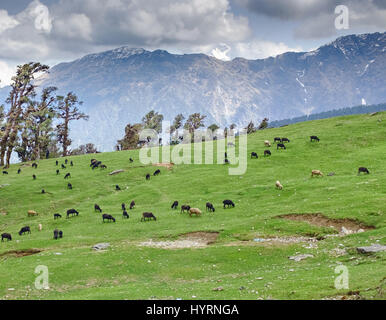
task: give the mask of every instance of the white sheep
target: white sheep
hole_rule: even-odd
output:
[[[282,190],[283,188],[282,183],[281,185],[280,181],[276,181],[276,185],[275,183],[277,189]]]

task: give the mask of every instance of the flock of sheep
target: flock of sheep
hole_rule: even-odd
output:
[[[186,212],[191,216],[201,216],[202,212],[199,208],[193,208],[185,204],[181,206],[181,213]],[[287,138],[280,138],[276,137],[273,142],[277,144],[277,149],[286,149],[285,143],[289,143],[291,141]],[[97,168],[104,169],[108,168],[102,162],[92,158],[90,166],[93,170]],[[142,222],[150,220],[158,220],[152,212],[143,212],[141,220]],[[116,222],[116,219],[111,215],[103,212],[102,217],[103,224],[106,220],[109,222]],[[223,208],[234,208],[235,206],[234,202],[230,200],[223,200]],[[29,226],[25,226],[19,231],[19,235],[31,234],[31,229]],[[55,240],[63,238],[63,231],[56,229],[53,231]],[[78,211],[74,209],[69,209],[66,213],[68,218],[79,215]],[[129,219],[129,215],[127,211],[124,202],[121,206],[123,213],[122,215],[124,219]],[[7,240],[11,242],[12,236],[8,233],[3,233],[1,236],[1,241]],[[206,206],[206,211],[215,212],[215,208],[213,204],[207,201]],[[312,170],[311,177],[318,176],[324,176],[320,170]],[[358,170],[358,174],[363,173],[369,174],[370,173],[368,169],[364,167],[360,167]],[[28,213],[28,217],[38,216],[37,211],[29,210]],[[96,203],[94,206],[94,211],[97,212],[102,213],[101,207]],[[276,181],[275,185],[277,189],[282,190],[283,186],[280,181]],[[170,209],[177,209],[179,204],[178,201],[174,201]],[[319,142],[321,140],[316,136],[311,136],[311,142],[315,141]],[[54,220],[59,219],[63,217],[58,213],[54,213]],[[263,142],[266,147],[272,147],[271,143],[267,140]],[[66,169],[66,165],[68,164],[68,160],[66,159],[64,164],[60,164],[62,169]],[[270,150],[264,150],[264,156],[271,156]],[[258,154],[255,152],[251,152],[251,158],[258,158]],[[159,169],[154,172],[153,176],[157,176],[162,173]],[[133,210],[135,206],[135,202],[133,200],[130,205],[130,210]],[[65,179],[71,178],[71,174],[67,172]],[[32,167],[36,169],[39,166],[33,162]],[[122,189],[116,184],[115,190],[119,191]],[[37,230],[42,231],[42,225],[40,223]],[[150,180],[150,174],[146,174],[146,180]],[[72,189],[72,185],[68,182],[68,189]],[[71,161],[69,166],[74,166],[73,160]],[[129,158],[130,163],[134,162],[133,158]],[[225,163],[227,163],[227,154],[225,154]],[[3,171],[3,175],[7,175],[8,171]],[[18,169],[18,174],[21,174],[21,169]],[[58,176],[61,171],[58,170],[56,172]],[[60,162],[56,161],[56,166],[58,166]],[[33,175],[33,179],[36,180],[36,175]],[[45,193],[44,188],[41,193]]]

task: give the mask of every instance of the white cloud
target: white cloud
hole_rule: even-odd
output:
[[[8,15],[8,12],[5,10],[0,10],[0,34],[6,30],[11,29],[17,26],[19,23],[16,19]]]
[[[50,33],[52,29],[52,21],[48,7],[42,4],[37,0],[33,0],[35,1],[31,2],[27,9],[27,10],[31,16],[34,20],[34,25],[36,29],[36,30],[47,33]]]
[[[288,46],[282,42],[278,43],[267,41],[252,40],[254,41],[247,42],[237,43],[234,49],[234,56],[242,57],[248,59],[260,59],[269,57],[273,57],[286,52],[293,51],[298,52],[303,51],[301,47],[292,48]]]
[[[11,82],[11,78],[15,75],[16,71],[16,66],[12,66],[8,65],[5,61],[1,61],[0,59],[0,88],[1,88],[10,84]]]
[[[69,17],[65,17],[55,20],[55,30],[57,34],[69,39],[80,38],[84,40],[91,41],[92,27],[90,19],[84,14],[77,14],[73,13]]]
[[[230,48],[227,44],[222,43],[224,44],[221,44],[221,48],[216,48],[211,51],[213,52],[211,52],[214,57],[220,60],[228,61],[232,59],[228,56],[228,54],[231,50],[231,46]]]

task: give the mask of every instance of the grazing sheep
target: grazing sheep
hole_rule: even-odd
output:
[[[271,151],[269,150],[265,150],[264,153],[265,158],[267,156],[271,156]]]
[[[278,143],[277,146],[277,151],[280,147],[280,149],[285,149],[286,151],[286,146],[282,143]]]
[[[17,174],[20,174],[21,173],[21,169],[19,168],[17,172]]]
[[[33,168],[37,169],[38,165],[35,163],[32,164],[32,168]]]
[[[5,233],[4,232],[1,236],[2,238],[1,242],[2,241],[3,243],[4,239],[7,239],[7,241],[11,241],[12,239],[12,238],[11,234]]]
[[[161,172],[159,169],[155,171],[153,175],[153,176],[157,176],[162,173]]]
[[[274,143],[278,142],[281,143],[282,141],[280,137],[275,137],[274,139]]]
[[[119,185],[116,185],[115,187],[116,191],[121,191],[121,187],[120,189]]]
[[[122,203],[121,206],[122,210],[125,211],[126,209],[125,203]]]
[[[206,211],[213,212],[215,212],[215,209],[212,203],[208,202],[206,204]]]
[[[150,174],[147,174],[146,176],[146,180],[150,180]]]
[[[130,163],[133,163],[135,161],[131,158],[129,159]]]
[[[311,142],[315,141],[320,142],[320,139],[316,136],[311,136],[310,138]]]
[[[136,201],[132,201],[130,204],[130,210],[134,209],[135,205],[136,205],[135,202]]]
[[[62,169],[66,169],[66,166],[63,164],[61,164],[61,167]]]
[[[154,213],[147,212],[144,212],[142,215],[141,222],[145,222],[147,218],[149,220],[154,219],[152,220],[156,221],[156,217],[152,214]]]
[[[258,154],[256,152],[252,152],[251,155],[251,159],[254,158],[258,159]]]
[[[74,166],[74,164],[72,160],[70,163],[70,166]]]
[[[71,174],[69,173],[68,173],[64,176],[64,180],[65,179],[71,178]]]
[[[107,166],[106,165],[102,165],[99,167],[103,170],[107,169]]]
[[[68,159],[65,159],[65,164],[68,164]]]
[[[105,220],[108,220],[108,222],[112,222],[111,221],[115,223],[116,221],[114,217],[108,214],[104,214],[102,215],[103,221],[104,224]]]
[[[41,192],[43,194],[45,194],[46,192],[43,188]]]
[[[42,224],[39,224],[38,227],[38,231],[41,232],[42,230]]]
[[[271,147],[271,145],[270,141],[266,140],[265,142],[264,140],[264,145],[267,147]]]
[[[281,141],[282,139],[282,143],[287,142],[289,143],[291,141],[287,138],[282,138]]]
[[[123,218],[126,219],[124,218],[129,219],[129,215],[128,215],[127,211],[123,211]]]
[[[29,226],[28,226],[21,228],[21,229],[18,234],[20,235],[18,236],[21,236],[25,234],[26,233],[31,234],[31,231]]]
[[[70,183],[68,183],[67,188],[70,190],[74,189],[73,188],[72,184]]]
[[[78,216],[79,214],[79,212],[77,210],[73,209],[69,209],[67,212],[67,218],[69,218],[72,214],[72,216],[74,215]]]
[[[56,165],[57,167],[59,163],[57,159],[56,161]]]
[[[190,218],[192,215],[200,216],[202,213],[200,209],[196,208],[191,208],[189,211]]]
[[[185,212],[186,210],[188,212],[189,211],[191,207],[188,205],[182,205],[181,208],[181,213]]]
[[[38,214],[38,213],[32,210],[29,210],[28,213],[28,217],[35,216],[39,215]]]
[[[365,167],[360,167],[358,170],[358,176],[361,172],[362,173],[370,174],[369,170]]]
[[[282,183],[281,185],[280,181],[276,181],[276,185],[275,183],[277,189],[282,190],[283,188]]]
[[[56,171],[56,175],[59,175],[60,171],[58,168]]]
[[[58,239],[63,237],[63,232],[57,229],[55,229],[54,232],[54,239],[57,240],[58,240]]]
[[[234,201],[229,200],[225,200],[223,201],[224,209],[227,207],[230,208],[228,207],[233,207],[234,209],[235,205],[233,202]]]
[[[171,207],[171,209],[177,209],[178,207],[178,203],[179,205],[178,201],[174,201]]]
[[[33,177],[33,180],[36,180],[37,176],[36,178],[36,175],[31,176]]]
[[[3,171],[2,173],[3,175],[7,175],[10,174],[6,171]]]
[[[318,176],[319,176],[323,177],[323,173],[319,170],[312,170],[311,177]]]
[[[62,218],[63,217],[59,214],[58,213],[54,214],[54,220]]]
[[[102,213],[102,210],[98,204],[95,204],[94,207],[94,211],[97,212],[97,211],[101,213]]]

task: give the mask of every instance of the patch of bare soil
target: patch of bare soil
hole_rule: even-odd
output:
[[[163,167],[169,170],[170,170],[174,167],[174,163],[157,163],[152,165],[158,167]]]
[[[203,232],[199,231],[201,232],[196,232],[188,233],[180,235],[179,240],[167,241],[154,241],[150,239],[149,241],[143,242],[138,245],[142,246],[165,249],[173,249],[196,248],[204,248],[211,244],[215,243],[216,240],[219,234],[218,232]]]
[[[14,250],[10,251],[0,254],[0,257],[16,257],[16,258],[28,256],[40,253],[43,251],[36,249],[28,249],[26,250]]]
[[[277,216],[277,218],[280,218],[289,220],[307,222],[312,225],[323,227],[331,227],[340,232],[346,230],[346,234],[352,233],[363,232],[363,231],[375,229],[375,227],[366,225],[358,220],[346,218],[342,219],[332,219],[327,217],[320,213],[316,213],[314,214],[290,214]]]

